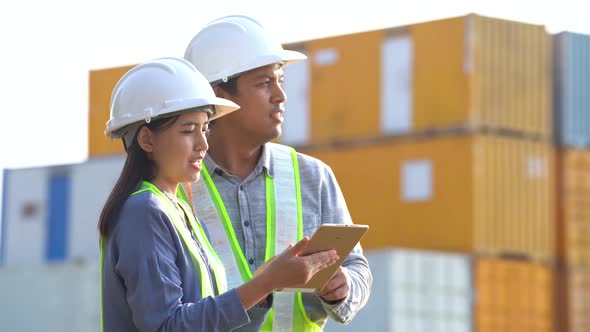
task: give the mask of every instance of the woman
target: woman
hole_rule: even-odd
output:
[[[238,106],[232,102],[217,97],[204,77],[187,61],[177,58],[162,58],[137,66],[125,74],[115,86],[111,100],[111,118],[107,123],[106,134],[112,138],[122,138],[127,156],[122,172],[102,211],[99,222],[101,242],[102,323],[104,331],[228,331],[250,322],[251,317],[266,314],[272,300],[269,294],[276,290],[303,283],[308,280],[318,271],[334,263],[338,258],[334,250],[303,257],[297,256],[309,240],[306,238],[277,256],[259,273],[248,282],[235,289],[226,290],[224,269],[207,239],[206,231],[195,217],[189,203],[193,198],[183,198],[182,183],[187,185],[198,180],[202,161],[207,150],[206,135],[210,121],[236,110]]]

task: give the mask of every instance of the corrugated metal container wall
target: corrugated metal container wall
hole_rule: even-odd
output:
[[[97,262],[90,264],[55,264],[31,267],[8,266],[0,269],[0,300],[2,331],[26,331],[67,332],[100,331],[100,307],[99,288],[100,282],[99,264]]]
[[[4,265],[36,265],[50,261],[62,261],[66,259],[69,249],[66,239],[70,225],[69,215],[70,181],[67,168],[63,167],[44,167],[38,168],[6,170],[4,179],[6,191],[3,193],[4,199],[3,239],[2,254]]]
[[[585,332],[590,331],[590,267],[561,267],[557,272],[556,304],[558,324],[557,327],[559,332]]]
[[[123,145],[120,140],[110,140],[104,133],[106,128],[106,124],[110,117],[110,100],[112,91],[118,81],[132,66],[124,66],[120,67],[97,70],[91,70],[89,74],[89,136],[88,141],[89,145],[89,149],[88,153],[90,158],[97,156],[113,154],[120,154],[124,153]]]
[[[71,235],[68,240],[71,249],[69,259],[77,261],[84,260],[99,260],[98,236],[97,225],[100,214],[108,196],[111,192],[122,170],[126,155],[116,156],[90,159],[84,163],[72,167],[71,177],[72,187],[70,219],[71,219]]]
[[[414,48],[414,72],[413,96],[415,129],[422,130],[432,128],[449,127],[469,125],[511,130],[528,134],[541,135],[547,138],[551,137],[552,126],[551,115],[551,80],[550,39],[543,26],[539,26],[473,15],[463,17],[416,24],[410,27]]]
[[[364,248],[382,248],[390,246],[449,251],[499,253],[503,252],[549,259],[554,258],[554,152],[549,144],[493,136],[465,135],[419,140],[403,140],[328,149],[299,149],[303,152],[321,159],[332,167],[342,188],[354,221],[372,226],[363,241]]]
[[[554,35],[554,87],[555,97],[554,101],[556,130],[558,141],[561,145],[573,147],[590,145],[590,35],[585,35],[568,32],[564,32]]]
[[[310,58],[311,72],[311,142],[319,143],[332,140],[361,138],[379,135],[380,129],[379,109],[380,95],[380,59],[383,30],[308,41],[304,44]]]
[[[474,282],[477,294],[474,307],[475,325],[475,332],[545,332],[554,331],[553,285],[554,281],[553,270],[548,266],[541,264],[529,262],[480,257],[475,260]]]
[[[557,161],[558,193],[558,214],[556,238],[558,257],[570,266],[590,266],[590,150],[574,149],[563,149],[558,152]]]
[[[283,131],[280,140],[281,143],[291,145],[301,145],[310,142],[310,86],[310,64],[309,60],[305,60],[284,66],[284,79],[283,88],[287,96],[287,100],[285,103],[285,111],[284,116],[285,120],[282,127]],[[305,54],[306,52],[303,45],[299,44],[285,45],[286,49],[298,51]]]
[[[6,170],[5,175],[5,186],[3,211],[5,215],[3,222],[3,264],[8,265],[39,265],[47,262],[64,261],[97,261],[99,257],[97,222],[103,206],[121,172],[125,159],[124,155],[91,159],[81,164],[77,164],[24,169]]]
[[[384,38],[382,42],[381,53],[381,132],[385,135],[392,135],[407,133],[412,131],[414,119],[413,112],[412,96],[413,74],[413,41],[407,29],[392,29],[384,32]]]
[[[469,256],[436,252],[395,249],[387,249],[376,251],[365,251],[373,276],[373,289],[366,307],[360,311],[349,325],[342,326],[329,319],[324,331],[359,331],[402,332],[412,331],[419,332],[441,331],[456,332],[472,332],[472,299],[471,262]]]

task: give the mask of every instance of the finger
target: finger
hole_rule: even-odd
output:
[[[290,247],[287,248],[287,251],[294,256],[299,255],[308,243],[309,241],[309,237],[305,236],[304,238],[294,245]]]
[[[347,280],[342,269],[342,267],[339,267],[338,269],[332,277],[328,282],[320,291],[316,292],[318,296],[324,296],[332,292],[342,285],[347,283]]]
[[[314,274],[321,270],[326,268],[335,263],[340,259],[335,250],[331,249],[332,250],[326,250],[302,257],[304,259],[305,259],[310,266],[312,273]]]
[[[328,293],[323,295],[319,295],[326,301],[334,301],[344,299],[348,294],[348,289],[347,284],[342,284],[340,286]]]

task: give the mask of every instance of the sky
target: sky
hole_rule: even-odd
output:
[[[557,1],[503,0],[488,1],[474,0],[374,0],[352,1],[316,0],[264,1],[242,0],[202,1],[172,0],[103,0],[99,1],[77,0],[32,0],[28,1],[3,1],[0,5],[0,101],[2,117],[0,135],[0,188],[2,188],[2,169],[77,163],[87,159],[88,70],[135,64],[164,56],[182,56],[185,48],[196,32],[211,20],[229,14],[243,14],[253,16],[285,43],[343,34],[405,25],[471,13],[535,24],[544,25],[549,33],[568,31],[590,34],[590,17],[583,8],[584,1],[564,0]]]

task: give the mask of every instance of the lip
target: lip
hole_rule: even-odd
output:
[[[276,119],[281,122],[283,122],[284,118],[283,113],[284,115],[284,110],[282,109],[276,109],[278,110],[273,110],[270,115],[271,118]]]
[[[204,159],[193,159],[189,161],[189,162],[192,168],[197,169],[195,170],[201,171],[202,169],[202,160]]]

